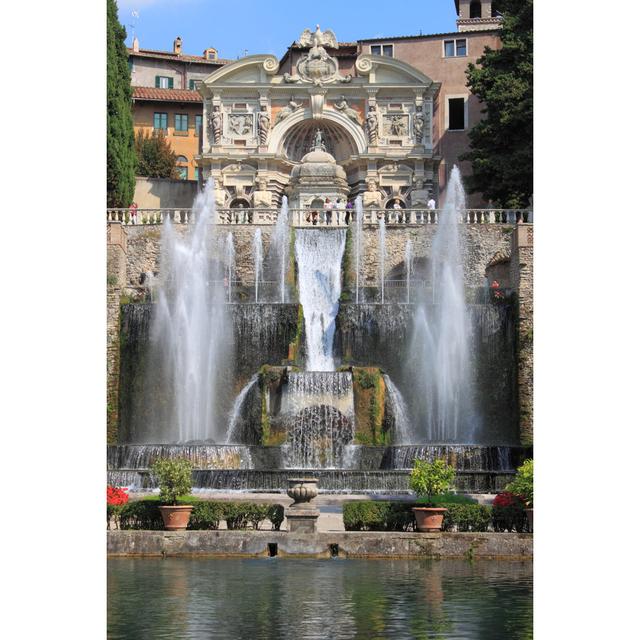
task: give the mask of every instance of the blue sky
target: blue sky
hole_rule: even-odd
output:
[[[275,0],[118,0],[120,19],[127,29],[127,45],[131,46],[133,24],[142,48],[171,50],[174,38],[179,35],[183,38],[183,53],[200,55],[207,46],[217,47],[220,57],[235,59],[246,54],[271,53],[280,56],[305,28],[312,28],[319,22],[322,29],[331,28],[339,41],[354,41],[358,39],[427,33],[451,32],[456,30],[454,0],[393,1],[301,0],[295,2]],[[137,19],[131,15],[134,10],[138,13]]]

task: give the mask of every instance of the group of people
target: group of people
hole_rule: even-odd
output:
[[[306,221],[314,225],[324,222],[327,226],[333,224],[333,216],[335,211],[336,221],[337,226],[343,224],[348,225],[353,217],[353,203],[345,201],[339,197],[333,202],[327,197],[323,203],[322,216],[323,220],[320,219],[320,214],[317,209],[311,210],[306,217]]]

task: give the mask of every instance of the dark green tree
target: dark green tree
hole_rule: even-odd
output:
[[[483,104],[484,119],[469,132],[471,150],[462,156],[461,160],[471,160],[473,174],[466,179],[466,186],[469,192],[481,192],[486,200],[492,199],[497,206],[518,208],[528,206],[533,190],[533,0],[499,0],[494,4],[503,17],[501,36],[502,47],[494,50],[486,46],[483,56],[467,68],[467,85]]]
[[[126,30],[118,21],[116,0],[107,0],[107,206],[112,207],[128,207],[132,202],[135,186],[136,157],[134,147],[134,135],[131,105],[131,90],[127,51],[125,46]]]
[[[170,144],[161,130],[154,130],[150,136],[146,134],[140,129],[137,133],[135,139],[135,149],[137,157],[138,167],[138,175],[155,178],[177,178],[177,170],[176,166],[177,156],[172,150]]]

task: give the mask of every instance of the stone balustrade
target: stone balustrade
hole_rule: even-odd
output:
[[[176,224],[192,224],[195,220],[195,214],[191,208],[172,208],[138,209],[134,218],[129,209],[121,208],[107,209],[107,222],[120,222],[127,225],[161,225],[168,218]],[[388,226],[416,225],[432,225],[438,223],[442,210],[412,209],[394,210],[369,208],[364,210],[363,225],[378,224],[379,219],[383,218]],[[533,211],[528,209],[465,209],[460,212],[460,224],[502,224],[533,223]],[[279,209],[226,208],[217,210],[217,225],[239,225],[243,224],[266,225],[275,224],[279,213]],[[311,209],[289,208],[289,222],[296,227],[319,226],[345,226],[345,210],[332,210],[331,221],[327,224],[324,210],[318,210],[315,225]],[[353,221],[354,210],[349,214]]]

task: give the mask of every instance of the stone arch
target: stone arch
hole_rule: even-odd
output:
[[[316,119],[312,118],[311,109],[305,108],[297,111],[274,127],[271,134],[267,152],[286,157],[285,146],[292,130],[296,131],[300,124],[308,121],[309,125],[303,125],[314,128],[322,127],[324,123],[334,131],[341,131],[342,142],[351,146],[354,155],[365,153],[367,148],[367,143],[363,129],[341,113],[330,110],[323,111],[321,118]],[[347,158],[335,158],[339,163]]]

